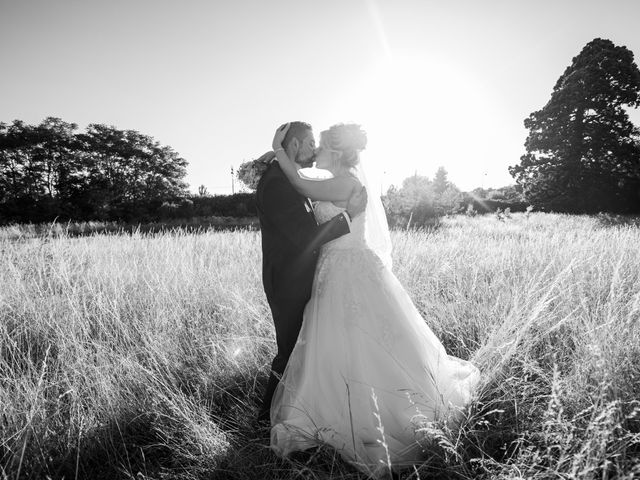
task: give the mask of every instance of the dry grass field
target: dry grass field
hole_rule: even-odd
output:
[[[180,479],[350,479],[365,478],[326,447],[281,460],[268,450],[268,430],[257,428],[254,418],[274,348],[274,333],[260,278],[260,235],[254,231],[99,235],[72,237],[63,234],[35,237],[0,228],[0,468],[3,478]],[[448,218],[432,231],[394,231],[394,270],[428,323],[452,354],[475,361],[483,373],[482,386],[460,425],[433,428],[424,446],[431,459],[419,468],[404,472],[401,478],[537,478],[629,479],[640,476],[640,229],[635,221],[536,213],[499,219],[494,216]]]

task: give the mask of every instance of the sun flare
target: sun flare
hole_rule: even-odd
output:
[[[369,142],[365,157],[374,164],[378,174],[383,176],[385,185],[401,183],[402,179],[416,172],[422,175],[432,176],[439,165],[445,166],[453,179],[480,186],[484,160],[491,157],[491,143],[496,135],[490,125],[493,108],[490,104],[490,97],[473,75],[447,59],[414,54],[400,54],[396,52],[386,57],[368,73],[356,92],[352,92],[343,104],[345,118],[356,119],[368,132]]]

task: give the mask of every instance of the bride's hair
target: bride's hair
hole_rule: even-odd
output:
[[[360,125],[353,123],[342,123],[331,126],[328,130],[321,132],[321,143],[324,143],[331,150],[338,152],[341,156],[337,159],[342,165],[348,169],[356,167],[360,160],[359,153],[366,148],[367,142],[366,132],[362,129]]]

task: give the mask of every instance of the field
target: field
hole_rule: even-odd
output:
[[[16,227],[0,229],[0,465],[4,478],[267,479],[365,478],[325,447],[281,461],[268,450],[268,431],[257,427],[254,419],[274,349],[274,332],[260,280],[260,236],[256,231],[139,233],[71,237],[64,234],[39,236],[20,235]],[[535,213],[499,218],[492,216],[447,218],[433,231],[394,231],[394,270],[431,327],[452,354],[473,360],[483,373],[482,387],[460,426],[439,425],[424,444],[431,460],[401,478],[547,478],[627,479],[640,477],[640,230],[634,220]]]

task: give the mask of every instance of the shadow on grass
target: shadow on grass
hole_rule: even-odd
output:
[[[212,414],[219,426],[225,433],[230,445],[223,455],[219,456],[217,468],[209,478],[217,480],[252,480],[256,479],[273,480],[313,479],[318,480],[338,479],[343,480],[362,480],[371,478],[342,459],[337,450],[329,446],[324,445],[300,452],[295,452],[286,458],[279,458],[270,450],[270,425],[257,422],[256,416],[260,405],[261,395],[246,396],[248,389],[247,379],[238,375],[222,392],[218,392]],[[423,478],[455,479],[464,478],[464,472],[470,470],[459,464],[462,459],[453,462],[443,446],[436,441],[425,449],[425,463],[414,468],[404,468],[396,478],[405,480]],[[261,372],[254,379],[254,393],[262,392],[267,380],[266,372]]]
[[[237,477],[235,470],[242,471],[241,466],[251,465],[246,459],[238,459],[235,450],[246,444],[256,452],[263,452],[264,463],[269,463],[268,437],[251,423],[256,416],[252,413],[257,407],[252,391],[267,380],[264,374],[253,377],[238,372],[231,376],[225,376],[216,382],[195,384],[189,382],[162,389],[140,382],[134,385],[103,413],[104,420],[91,428],[81,429],[77,438],[65,439],[70,434],[61,432],[55,439],[55,444],[45,448],[47,458],[39,453],[34,441],[30,442],[28,457],[34,457],[22,465],[20,478],[110,479],[156,479],[187,480]],[[5,471],[11,478],[17,478],[18,463],[14,451],[12,465]],[[170,385],[167,377],[162,385]],[[243,478],[261,478],[247,475]],[[187,372],[173,372],[180,375]]]
[[[187,479],[209,478],[212,471],[216,470],[220,459],[229,447],[225,433],[202,412],[177,412],[176,405],[169,401],[155,400],[153,405],[142,405],[137,409],[133,408],[87,432],[79,443],[78,448],[74,449],[60,462],[56,477],[62,478],[113,479],[150,478]]]
[[[277,457],[270,448],[270,425],[257,421],[257,416],[268,377],[267,371],[260,371],[252,379],[240,374],[225,381],[225,387],[216,391],[212,396],[211,415],[224,433],[231,446],[218,459],[218,465],[208,478],[213,480],[298,479],[342,479],[346,480],[367,478],[341,459],[335,450],[328,447],[321,447],[302,452],[297,452],[285,459]]]
[[[267,378],[267,369],[217,372],[212,382],[188,373],[188,368],[195,368],[187,363],[153,387],[142,380],[128,386],[129,390],[113,397],[115,403],[104,406],[102,414],[93,416],[96,425],[90,427],[62,428],[58,434],[51,436],[51,445],[32,437],[20,478],[136,479],[223,480],[364,479],[368,477],[343,460],[335,449],[324,446],[293,454],[285,459],[278,458],[270,449],[270,427],[257,422],[257,414]],[[514,438],[510,427],[513,421],[510,405],[499,405],[492,401],[487,405],[477,404],[470,417],[475,417],[461,437],[464,444],[449,446],[456,435],[443,435],[426,448],[426,461],[415,470],[411,468],[401,472],[400,479],[433,478],[451,479],[472,478],[475,468],[469,459],[489,456],[498,461],[505,453],[499,447],[511,444]],[[17,461],[6,470],[7,478],[17,478]],[[19,456],[19,447],[10,454],[15,461]],[[178,384],[170,379],[179,377],[184,382]],[[485,425],[492,425],[490,432],[483,431]]]

